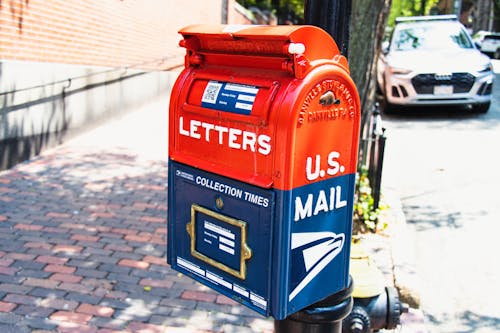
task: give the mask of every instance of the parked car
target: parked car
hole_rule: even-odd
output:
[[[469,34],[453,14],[437,16],[413,17],[398,18],[390,42],[384,46],[378,61],[377,72],[377,79],[378,87],[385,99],[387,111],[397,106],[454,105],[467,105],[477,112],[486,113],[490,106],[494,76],[490,59],[479,51],[474,45]]]
[[[476,45],[480,51],[484,53],[493,58],[498,59],[500,58],[500,33],[485,31],[482,30],[473,35],[473,40]]]

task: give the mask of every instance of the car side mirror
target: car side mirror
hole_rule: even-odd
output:
[[[389,52],[390,43],[387,41],[383,41],[385,42],[382,42],[381,48],[381,52],[385,55]]]

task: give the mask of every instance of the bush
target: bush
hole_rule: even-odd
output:
[[[375,209],[374,206],[374,199],[372,195],[372,191],[368,177],[366,167],[361,172],[357,174],[356,187],[356,192],[354,204],[353,227],[353,234],[357,234],[371,232],[376,232],[386,228],[386,223],[380,221],[380,212],[386,207],[382,206]]]

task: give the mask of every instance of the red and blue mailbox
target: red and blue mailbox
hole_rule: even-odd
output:
[[[197,25],[183,28],[181,46],[186,48],[185,66],[172,91],[169,116],[168,263],[175,269],[264,315],[281,319],[348,287],[349,257],[360,113],[359,98],[345,59],[330,36],[321,29],[311,26],[218,26]]]

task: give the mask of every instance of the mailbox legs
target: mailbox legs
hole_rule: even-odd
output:
[[[348,288],[326,298],[320,302],[314,304],[300,311],[289,316],[283,320],[275,320],[274,325],[275,329],[275,333],[341,333],[342,329],[342,319],[346,317],[351,311],[353,304],[352,294],[353,288],[352,278],[349,276],[349,284]]]

